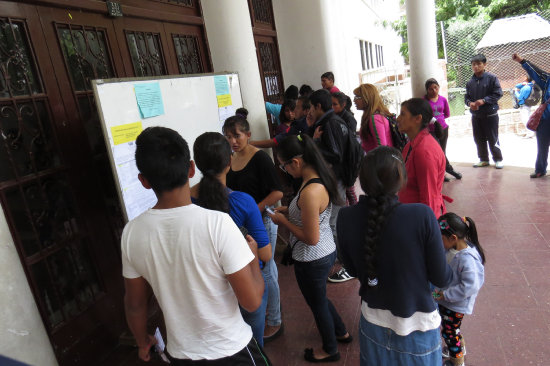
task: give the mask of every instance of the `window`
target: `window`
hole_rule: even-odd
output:
[[[384,66],[383,51],[383,46],[379,45],[363,40],[359,40],[360,53],[361,57],[361,66],[363,71],[378,68]]]

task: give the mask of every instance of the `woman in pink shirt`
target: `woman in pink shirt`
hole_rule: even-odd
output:
[[[426,94],[424,98],[429,102],[433,112],[433,116],[438,124],[441,126],[441,131],[436,127],[436,123],[431,123],[429,127],[430,132],[438,141],[444,153],[446,154],[446,147],[448,138],[449,128],[448,124],[446,122],[446,118],[450,117],[450,108],[447,99],[439,94],[439,89],[440,87],[436,79],[430,78],[425,83]],[[453,167],[446,157],[446,172],[458,179],[462,179],[462,174],[455,171]],[[445,181],[448,181],[446,177]]]
[[[371,84],[362,84],[354,90],[354,101],[357,109],[363,111],[360,130],[361,144],[366,153],[380,145],[393,146],[389,122],[386,116],[390,116],[390,113],[383,103],[376,87]]]
[[[431,105],[423,98],[412,98],[402,103],[400,114],[397,119],[399,131],[407,134],[409,141],[402,151],[408,178],[406,186],[399,192],[399,201],[403,203],[424,203],[432,209],[437,218],[447,212],[443,200],[442,190],[445,173],[446,158],[438,142],[429,132],[428,127],[433,115]]]

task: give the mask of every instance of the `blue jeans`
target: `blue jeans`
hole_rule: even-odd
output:
[[[541,120],[538,127],[536,132],[537,146],[537,155],[535,168],[535,172],[544,174],[547,172],[548,158],[549,149],[550,141],[550,120]]]
[[[360,366],[367,366],[389,365],[402,366],[440,366],[442,362],[441,353],[441,345],[438,328],[424,332],[419,331],[415,331],[406,336],[399,336],[391,329],[378,326],[369,322],[361,314],[360,325]]]
[[[268,294],[268,289],[266,285],[263,295],[261,304],[259,308],[252,312],[247,311],[241,307],[240,308],[241,313],[244,320],[248,325],[250,325],[253,332],[253,336],[261,347],[263,347],[263,337],[265,325],[265,313],[267,304]],[[265,276],[264,278],[264,284],[265,282]]]
[[[316,325],[322,337],[323,350],[330,355],[332,355],[338,352],[336,337],[342,337],[346,335],[347,331],[344,324],[332,303],[327,297],[326,290],[326,279],[330,270],[334,263],[336,256],[336,251],[324,257],[310,262],[302,262],[296,261],[294,265],[296,279],[300,289],[305,299],[313,314]]]
[[[272,259],[267,262],[262,270],[268,292],[267,309],[267,314],[266,318],[268,326],[277,326],[282,323],[280,304],[280,290],[278,282],[278,271],[275,259],[275,253],[277,238],[277,231],[278,227],[267,214],[263,214],[263,220],[272,248]]]

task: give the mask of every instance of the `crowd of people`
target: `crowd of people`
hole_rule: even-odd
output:
[[[435,79],[426,80],[426,96],[404,101],[397,116],[390,113],[374,84],[360,84],[353,92],[353,102],[362,115],[359,124],[351,111],[352,100],[334,85],[334,73],[328,72],[321,76],[323,89],[315,90],[306,85],[288,88],[281,104],[266,103],[266,109],[274,118],[273,139],[254,140],[244,107],[224,122],[222,133],[208,132],[198,137],[193,146],[194,162],[186,142],[176,131],[161,127],[146,128],[136,140],[136,162],[143,187],[154,190],[159,202],[126,225],[122,237],[123,274],[126,288],[125,302],[128,324],[137,341],[140,359],[147,361],[156,340],[147,333],[147,304],[150,285],[163,311],[167,334],[167,356],[173,365],[272,365],[262,345],[284,333],[275,250],[278,226],[290,232],[284,256],[285,264],[292,264],[299,290],[312,313],[321,341],[303,351],[304,360],[314,363],[339,361],[338,344],[355,340],[327,294],[327,281],[341,282],[357,278],[360,284],[361,317],[358,325],[361,365],[440,365],[444,356],[446,365],[463,365],[466,351],[460,328],[464,315],[471,314],[484,278],[485,255],[479,241],[474,219],[447,212],[442,188],[447,174],[461,179],[444,154],[449,130],[449,107]],[[490,152],[498,170],[503,167],[498,137],[498,100],[502,94],[497,78],[484,70],[486,61],[480,54],[472,59],[473,78],[468,82],[465,103],[470,108],[479,158],[474,167],[488,166]],[[539,148],[535,176],[545,176],[550,135],[550,108],[544,111],[536,134]],[[550,97],[549,75],[517,55],[513,56],[544,91],[545,98]],[[190,188],[189,180],[195,173],[195,165],[203,175],[199,183]],[[287,205],[275,207],[289,188],[293,193]],[[363,193],[358,199],[353,184],[358,179]],[[260,148],[274,148],[274,160]],[[338,260],[340,270],[332,269]]]

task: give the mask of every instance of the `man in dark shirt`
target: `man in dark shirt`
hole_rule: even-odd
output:
[[[311,105],[309,116],[314,122],[309,131],[309,135],[313,137],[326,161],[332,168],[338,183],[338,192],[340,201],[344,203],[346,199],[345,192],[345,187],[342,181],[343,175],[342,166],[344,163],[343,155],[347,148],[348,139],[347,138],[348,128],[344,120],[336,114],[332,108],[332,96],[326,89],[321,89],[313,92],[310,98]],[[342,206],[333,203],[330,224],[337,247],[338,248],[337,234],[336,229],[336,220],[338,213]],[[343,282],[354,278],[348,274],[344,267],[329,277],[329,281],[334,282]]]
[[[498,137],[499,120],[498,111],[498,100],[502,97],[503,93],[498,78],[494,74],[485,71],[487,61],[484,55],[478,54],[471,59],[471,63],[474,74],[468,82],[466,86],[465,103],[470,109],[472,116],[472,123],[474,139],[477,146],[477,150],[480,161],[472,166],[477,167],[484,167],[489,166],[488,144],[496,169],[502,169],[504,166],[502,161],[503,159]]]

